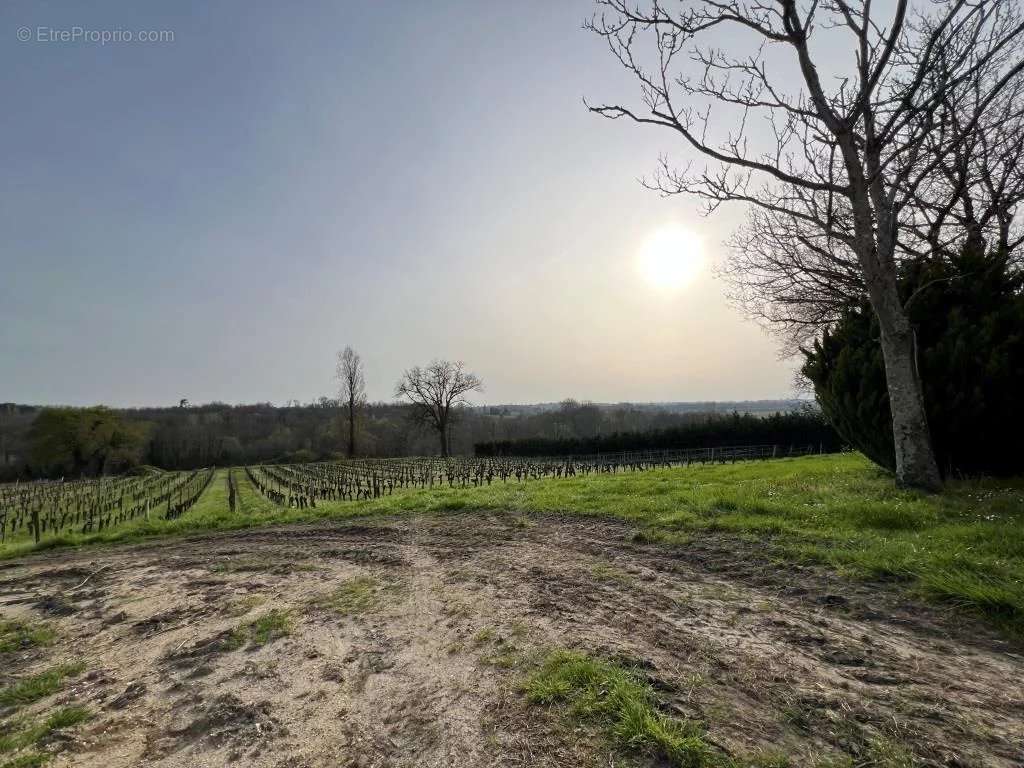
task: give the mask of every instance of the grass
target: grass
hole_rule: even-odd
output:
[[[590,574],[595,580],[605,582],[613,582],[625,585],[631,584],[633,581],[632,577],[627,573],[613,564],[605,561],[596,561],[590,568]]]
[[[55,633],[53,629],[44,623],[35,623],[14,619],[16,620],[0,620],[0,654],[4,654],[35,647],[47,646],[52,644],[55,638]]]
[[[62,688],[65,679],[80,674],[84,669],[84,664],[79,662],[56,665],[43,672],[21,679],[10,686],[0,690],[0,707],[19,707],[24,706],[57,692]]]
[[[38,768],[48,762],[50,756],[42,753],[33,752],[18,756],[13,759],[0,764],[0,768]]]
[[[170,521],[155,517],[148,520],[141,517],[122,525],[99,532],[84,534],[72,532],[45,538],[35,545],[27,531],[23,531],[0,544],[0,559],[19,557],[31,552],[69,547],[130,541],[162,536],[172,536],[216,530],[234,530],[281,522],[295,522],[304,518],[301,512],[314,512],[318,510],[291,510],[276,505],[261,495],[253,486],[243,471],[235,471],[239,491],[234,515],[229,511],[224,470],[220,470],[193,507],[180,517]]]
[[[712,744],[701,723],[672,716],[663,711],[656,692],[640,670],[581,652],[561,649],[550,652],[523,684],[522,689],[529,704],[555,707],[568,718],[573,729],[595,729],[606,740],[625,755],[644,755],[658,763],[681,768],[794,768],[799,764],[783,751],[775,749],[742,755],[728,755]],[[912,768],[917,764],[903,762],[910,753],[897,744],[880,739],[869,747],[869,761],[858,765],[873,768]],[[813,761],[814,768],[854,768],[850,759],[825,757]]]
[[[267,598],[262,595],[250,595],[231,602],[227,606],[225,610],[226,614],[233,617],[240,617],[245,615],[258,606],[266,602]]]
[[[288,612],[277,609],[272,609],[264,614],[235,628],[225,640],[225,645],[228,650],[235,650],[248,644],[250,648],[259,648],[275,640],[290,634],[292,629],[292,619]]]
[[[41,722],[31,723],[24,722],[13,727],[10,732],[0,736],[0,754],[13,752],[35,746],[41,741],[56,731],[74,726],[89,719],[92,715],[87,708],[80,706],[68,706],[56,710]],[[30,753],[22,757],[28,758],[35,753]]]
[[[259,495],[242,472],[239,477],[239,512],[228,513],[225,484],[215,479],[194,508],[175,521],[139,521],[99,534],[44,540],[41,548],[250,527],[258,525],[417,512],[451,514],[484,510],[509,511],[514,528],[535,514],[571,514],[618,518],[637,526],[639,540],[680,546],[708,533],[771,543],[764,551],[784,561],[802,560],[824,563],[852,577],[898,581],[922,596],[966,607],[1021,635],[1024,631],[1024,479],[952,481],[941,495],[932,495],[895,488],[892,478],[855,453],[724,465],[681,467],[654,471],[494,484],[478,488],[438,488],[400,492],[380,499],[357,502],[319,502],[316,509],[297,510],[277,507]],[[35,548],[27,540],[0,546],[0,557],[20,556]]]
[[[484,645],[493,641],[496,637],[496,630],[492,627],[488,626],[481,629],[473,635],[473,644],[479,646]]]
[[[352,578],[342,582],[340,586],[331,592],[317,598],[313,601],[314,605],[342,616],[349,616],[365,613],[379,608],[384,603],[384,594],[386,587],[372,577],[365,576]]]
[[[868,746],[868,756],[871,762],[869,764],[875,768],[914,768],[920,764],[907,748],[882,736],[877,736]]]
[[[579,652],[560,650],[551,653],[536,672],[526,682],[524,689],[528,701],[535,705],[562,705],[570,716],[598,727],[609,740],[624,752],[640,752],[680,768],[703,768],[728,764],[702,737],[700,728],[697,724],[668,716],[658,709],[654,690],[636,671]]]

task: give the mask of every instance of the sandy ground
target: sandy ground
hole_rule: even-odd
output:
[[[857,765],[901,765],[897,743],[913,751],[922,766],[1024,766],[1024,656],[976,622],[910,603],[879,585],[850,584],[819,569],[772,566],[754,546],[711,537],[675,550],[638,542],[631,527],[604,521],[468,514],[391,518],[347,524],[270,528],[75,553],[54,553],[0,566],[0,607],[5,615],[48,620],[60,632],[56,646],[14,654],[0,671],[1,683],[64,660],[83,659],[87,670],[57,694],[28,708],[36,716],[67,702],[85,703],[96,716],[49,747],[59,753],[52,766],[84,768],[223,766],[294,768],[329,766],[508,766],[645,765],[643,758],[615,752],[553,711],[527,705],[517,685],[547,648],[575,647],[642,666],[668,711],[705,722],[709,741],[736,757],[767,750],[788,755],[793,766],[814,765],[827,756],[850,755]],[[257,646],[230,633],[273,609],[289,612],[292,633]],[[368,602],[352,607],[330,599],[351,583],[373,586]]]

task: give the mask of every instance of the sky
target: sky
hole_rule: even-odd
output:
[[[780,358],[778,343],[731,305],[714,269],[726,252],[721,244],[743,219],[739,207],[702,218],[696,199],[660,196],[639,185],[664,153],[680,165],[691,157],[672,134],[588,114],[582,101],[636,100],[637,88],[596,36],[580,28],[594,8],[589,0],[498,2],[129,2],[6,2],[0,9],[0,147],[0,402],[132,405],[303,400],[334,394],[334,354],[351,344],[364,358],[369,398],[388,400],[403,369],[438,358],[462,360],[486,382],[478,403],[546,402],[571,397],[602,402],[759,399],[791,396],[796,362]],[[669,287],[637,267],[652,243],[680,230],[703,251],[681,286]],[[169,30],[174,40],[101,43],[99,35]]]

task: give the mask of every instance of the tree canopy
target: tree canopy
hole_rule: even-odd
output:
[[[137,464],[144,449],[149,430],[147,423],[128,421],[105,407],[79,408],[60,407],[43,409],[33,423],[29,433],[30,453],[33,462],[51,473],[58,472],[74,476],[83,475],[101,475],[106,471],[122,469]]]

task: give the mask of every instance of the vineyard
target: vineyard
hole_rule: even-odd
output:
[[[650,451],[542,458],[505,456],[437,458],[371,459],[309,464],[256,466],[244,469],[249,479],[262,494],[275,503],[289,507],[314,508],[318,500],[347,501],[377,498],[400,489],[444,487],[473,487],[503,482],[575,477],[603,473],[633,472],[696,464],[723,463],[815,454],[821,449],[817,445],[793,446],[761,445],[662,451]]]
[[[171,473],[153,472],[141,477],[100,478],[95,480],[45,481],[0,485],[0,544],[21,535],[29,535],[38,543],[45,534],[53,536],[71,532],[89,533],[102,531],[135,519],[156,517],[171,520],[181,516],[198,500],[214,476],[212,469]]]
[[[628,472],[697,464],[715,464],[813,454],[821,450],[819,445],[793,446],[762,445],[664,451],[652,451],[541,458],[501,456],[484,457],[369,459],[286,465],[258,465],[224,471],[228,511],[235,513],[241,479],[273,504],[284,508],[311,509],[325,502],[355,502],[415,489],[479,487],[491,484]],[[140,519],[175,520],[194,506],[218,474],[210,468],[188,472],[150,472],[142,476],[34,482],[0,485],[0,543],[30,538],[36,542],[69,533],[94,534]]]

